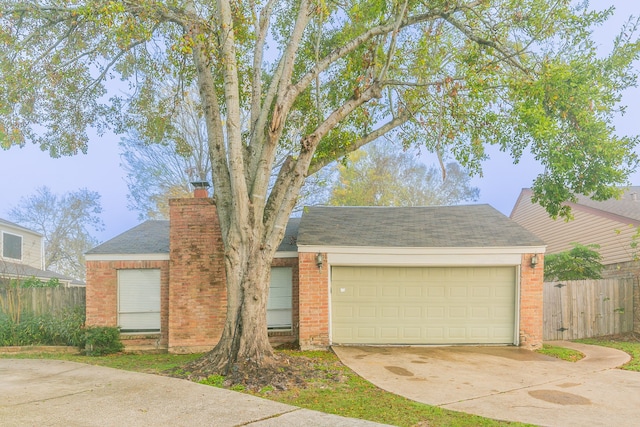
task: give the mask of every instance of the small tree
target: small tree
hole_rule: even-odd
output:
[[[9,211],[9,217],[17,223],[40,233],[44,236],[45,246],[45,268],[79,279],[84,279],[85,273],[84,253],[96,245],[98,241],[90,232],[102,230],[103,223],[99,215],[102,211],[99,193],[84,189],[59,195],[52,193],[48,187],[44,186],[37,189],[35,194],[21,199],[19,203]]]
[[[584,245],[577,243],[573,243],[574,247],[570,250],[554,254],[545,255],[544,278],[545,281],[598,279],[602,278],[601,273],[604,267],[601,262],[602,258],[598,251],[600,246],[596,244]]]

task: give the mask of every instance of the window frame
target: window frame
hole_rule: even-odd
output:
[[[5,231],[2,231],[2,258],[20,261],[23,261],[23,248],[24,238],[22,235],[9,232]],[[5,240],[5,236],[10,236],[19,238],[19,258],[12,257],[5,254],[6,247]]]
[[[123,334],[154,334],[161,333],[162,329],[162,303],[161,299],[162,275],[161,269],[157,268],[124,268],[117,270],[117,322]],[[153,272],[154,275],[157,274],[158,281],[154,285],[154,292],[157,291],[146,303],[152,302],[153,306],[157,304],[157,310],[153,310],[131,311],[127,311],[122,307],[123,289],[121,288],[122,282],[122,275],[126,275],[129,272]],[[123,316],[140,315],[146,315],[154,318],[152,323],[157,323],[158,328],[123,327]],[[125,322],[130,322],[130,319]]]

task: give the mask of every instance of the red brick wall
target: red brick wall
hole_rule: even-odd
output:
[[[86,282],[86,326],[118,326],[117,314],[118,270],[123,269],[160,269],[161,273],[160,285],[161,299],[161,334],[160,345],[167,345],[168,319],[169,271],[169,260],[162,261],[86,261],[86,268],[87,273]]]
[[[326,254],[323,254],[324,262],[321,268],[316,265],[316,253],[299,253],[299,342],[301,349],[326,348],[329,344],[329,294],[328,287],[329,269],[326,260]]]
[[[529,349],[534,350],[542,347],[543,335],[543,281],[544,255],[537,254],[538,262],[535,267],[531,267],[531,258],[534,254],[523,254],[522,258],[520,284],[520,315],[519,324],[520,346]]]
[[[226,286],[223,244],[215,206],[211,198],[192,198],[170,200],[170,267],[171,271],[169,289],[169,331],[168,342],[169,352],[179,353],[205,351],[211,349],[219,340],[224,325],[226,309]]]

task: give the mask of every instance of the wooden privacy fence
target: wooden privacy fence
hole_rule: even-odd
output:
[[[543,294],[544,302],[544,325],[543,340],[568,340],[624,333],[633,331],[633,315],[634,311],[633,302],[633,294],[634,278],[625,278],[623,279],[608,279],[550,282],[545,282]]]
[[[38,315],[48,313],[54,314],[66,309],[71,309],[77,306],[85,306],[86,289],[83,287],[57,287],[55,288],[17,288],[10,289],[4,288],[0,288],[0,312],[8,314],[29,312]]]

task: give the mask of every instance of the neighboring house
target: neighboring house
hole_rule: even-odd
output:
[[[547,245],[547,253],[558,253],[572,248],[574,243],[586,244],[599,244],[599,252],[606,267],[605,276],[627,275],[640,247],[634,249],[632,245],[637,229],[640,225],[640,187],[634,186],[626,190],[621,198],[604,201],[594,201],[585,196],[579,196],[576,203],[567,203],[571,208],[574,219],[569,221],[562,219],[553,220],[541,205],[531,202],[532,193],[531,189],[523,189],[510,216],[513,220],[543,240]]]
[[[22,279],[34,277],[45,282],[56,277],[64,286],[82,286],[85,284],[68,277],[45,269],[44,265],[45,261],[43,236],[39,233],[3,219],[0,219],[0,279]]]
[[[300,219],[292,218],[273,262],[267,316],[270,338],[279,341],[298,341],[303,350],[338,344],[498,344],[540,348],[542,341],[542,270],[532,259],[542,263],[545,247],[542,241],[488,205],[469,206],[394,208],[372,207],[308,207]],[[223,247],[214,203],[210,198],[171,199],[169,221],[148,221],[87,252],[87,325],[120,326],[124,338],[147,340],[172,353],[203,351],[211,349],[219,339],[225,319],[226,295]]]

